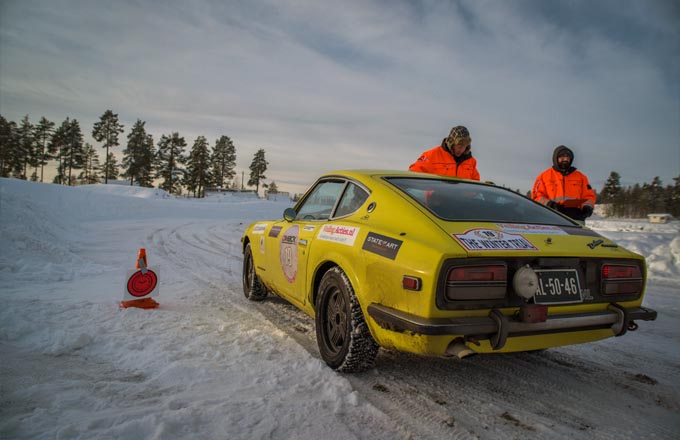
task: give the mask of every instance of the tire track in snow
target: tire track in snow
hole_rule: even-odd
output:
[[[661,399],[650,390],[651,385],[637,380],[635,373],[613,375],[610,366],[579,358],[578,349],[553,349],[542,352],[477,356],[465,360],[428,358],[382,350],[379,355],[376,368],[366,373],[345,376],[361,396],[393,419],[394,423],[417,438],[473,438],[496,439],[517,438],[538,439],[543,438],[570,439],[576,430],[593,439],[628,438],[635,433],[644,433],[662,438],[672,438],[674,434],[666,425],[659,426],[657,417],[627,417],[633,410],[651,414],[659,409],[678,414],[673,395],[663,397],[667,408],[657,402]],[[225,296],[219,300],[244,311],[253,310],[293,339],[314,357],[319,358],[313,319],[283,300],[273,297],[261,303],[250,303],[241,296],[241,271],[242,259],[240,243],[223,239],[235,235],[236,224],[210,225],[202,230],[190,223],[167,230],[159,229],[150,236],[150,241],[159,248],[158,252],[179,271],[191,272],[192,265],[200,264],[204,279],[192,278],[191,282],[209,292],[220,292]],[[640,402],[629,408],[631,401]]]

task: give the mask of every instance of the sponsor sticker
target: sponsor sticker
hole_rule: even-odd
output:
[[[316,226],[314,225],[305,225],[303,228],[304,231],[314,231],[316,228]]]
[[[567,233],[559,227],[555,226],[547,225],[516,224],[501,223],[495,223],[503,232],[519,234],[544,234],[567,235]]]
[[[297,247],[299,232],[299,225],[294,225],[286,230],[281,237],[280,242],[280,263],[284,274],[289,283],[294,283],[296,279],[298,262],[298,256]]]
[[[253,227],[252,232],[254,234],[263,234],[265,230],[268,225],[268,223],[258,223]]]
[[[320,240],[328,241],[353,246],[357,235],[360,229],[361,228],[341,225],[324,225],[320,230],[317,237]]]
[[[453,234],[453,236],[465,249],[473,251],[521,250],[538,250],[535,246],[521,235],[488,229],[473,229],[467,231],[463,234]]]
[[[403,241],[388,237],[377,233],[369,232],[363,244],[362,249],[382,256],[394,260],[403,242]]]
[[[273,226],[269,232],[269,237],[277,238],[279,235],[282,229],[282,226]]]

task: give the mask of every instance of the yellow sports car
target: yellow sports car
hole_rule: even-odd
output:
[[[558,213],[509,190],[490,184],[411,172],[375,170],[334,171],[321,176],[294,207],[284,210],[283,219],[254,222],[243,233],[243,289],[247,299],[261,301],[271,292],[283,298],[315,318],[316,334],[321,357],[330,367],[345,372],[358,372],[372,367],[380,347],[428,355],[463,357],[470,354],[526,351],[593,341],[624,334],[637,328],[636,320],[655,320],[656,311],[641,306],[646,282],[645,259]]]

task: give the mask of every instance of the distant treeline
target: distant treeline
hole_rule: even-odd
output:
[[[619,173],[612,171],[597,199],[598,203],[607,204],[606,215],[617,217],[640,218],[652,213],[668,213],[680,219],[680,176],[673,178],[674,185],[663,186],[663,182],[658,176],[653,179],[651,183],[636,184],[625,188],[621,186]]]
[[[159,187],[173,194],[181,194],[184,188],[195,197],[203,197],[205,188],[242,188],[244,182],[239,182],[234,170],[236,162],[236,148],[228,135],[219,137],[211,149],[205,136],[198,136],[189,152],[185,155],[186,140],[176,132],[162,136],[157,144],[146,130],[144,121],[137,119],[128,134],[121,165],[110,150],[119,146],[119,135],[124,132],[124,126],[119,122],[117,114],[108,109],[93,126],[92,136],[105,150],[105,161],[101,165],[98,153],[92,145],[84,142],[81,128],[78,120],[67,117],[59,126],[43,117],[36,124],[32,124],[27,114],[18,124],[0,115],[0,177],[10,177],[43,182],[45,166],[51,161],[57,161],[57,171],[52,183],[67,185],[98,183],[121,177],[129,180],[131,185],[153,187],[156,181]],[[264,184],[265,174],[268,163],[265,159],[265,149],[258,149],[250,166],[248,186],[255,186],[257,192],[261,183],[272,193],[277,191],[276,183]]]

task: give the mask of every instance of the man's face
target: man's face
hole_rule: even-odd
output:
[[[567,169],[569,167],[570,163],[570,156],[567,154],[563,154],[559,156],[558,156],[557,160],[559,168],[563,169]]]
[[[470,144],[467,142],[463,141],[454,145],[453,150],[453,154],[457,157],[464,153]]]

